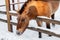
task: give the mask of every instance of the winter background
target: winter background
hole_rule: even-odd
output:
[[[60,40],[60,38],[53,36],[50,37],[46,34],[42,33],[42,38],[38,38],[38,32],[37,32],[27,29],[26,30],[23,34],[24,35],[17,35],[16,32],[16,26],[13,25],[13,33],[9,32],[8,31],[7,27],[8,29],[7,24],[8,23],[1,22],[0,20],[0,40]],[[55,27],[51,25],[51,30],[56,31],[58,34],[60,31],[60,25],[57,25],[56,23]],[[60,5],[58,9],[55,13],[55,20],[59,20],[60,22],[60,13],[59,15],[60,11]],[[29,24],[29,26],[38,27],[36,21],[35,20],[31,20]],[[6,16],[7,15],[1,14],[0,13],[0,18],[5,19],[7,19]],[[16,16],[12,16],[12,20],[10,21],[17,22],[16,18],[18,18]],[[0,5],[4,5],[5,4],[5,0],[0,0]],[[4,6],[5,7],[0,7],[0,11],[6,11],[6,7]],[[42,25],[43,27],[41,28],[46,28],[45,23],[44,21]],[[25,0],[20,0],[20,2],[27,1]],[[16,7],[16,9],[18,9],[17,5],[15,5]],[[17,0],[14,1],[17,2]],[[21,6],[23,5],[22,3]],[[11,1],[12,0],[10,0],[10,1]],[[11,7],[12,7],[12,6],[11,5]]]

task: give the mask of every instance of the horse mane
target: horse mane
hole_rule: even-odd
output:
[[[32,0],[27,0],[23,5],[21,9],[17,12],[19,12],[19,14],[23,14],[22,13],[27,5],[27,3],[28,3]]]
[[[18,11],[19,14],[23,14],[22,13],[27,5],[27,3],[28,3],[33,0],[28,0],[23,4],[22,8]],[[39,0],[40,1],[47,1],[45,0]],[[38,1],[38,0],[34,0],[34,1]]]
[[[20,13],[21,15],[27,5],[27,3],[28,3],[33,0],[28,0],[23,4],[22,8],[18,11],[19,15]],[[36,1],[38,0],[34,0]]]

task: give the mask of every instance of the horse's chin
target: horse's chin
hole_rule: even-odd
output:
[[[16,31],[17,36],[18,35],[22,35],[23,34],[27,27],[23,27],[25,28],[21,28]]]
[[[27,28],[29,23],[29,19],[28,22],[24,22],[26,23],[22,25],[18,23],[17,28],[17,32],[16,30],[17,35],[22,35]]]

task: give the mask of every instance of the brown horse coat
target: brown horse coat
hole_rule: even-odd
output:
[[[29,20],[34,19],[38,16],[45,16],[49,18],[53,15],[58,8],[59,4],[59,1],[29,1],[31,2],[27,3],[27,5],[22,13],[21,14],[19,10],[18,14],[19,13],[18,19],[17,30],[22,34],[26,29],[29,23]],[[40,23],[41,22],[37,21],[38,25],[40,25]]]
[[[55,13],[55,12],[57,9],[59,5],[59,1],[50,1],[46,2],[42,1],[39,1],[35,2],[37,1],[33,1],[29,3],[28,3],[26,8],[25,9],[26,11],[30,8],[28,7],[35,6],[37,10],[37,16],[42,16],[51,17],[52,14]]]

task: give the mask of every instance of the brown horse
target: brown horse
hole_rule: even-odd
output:
[[[38,0],[40,1],[35,0],[31,1],[32,0],[29,0],[26,2],[25,3],[21,9],[21,10],[18,11],[18,19],[17,30],[17,34],[21,34],[25,31],[28,26],[30,20],[32,19],[36,19],[38,15],[39,16],[45,16],[49,18],[52,16],[53,20],[54,18],[54,14],[56,10],[57,10],[59,5],[59,1],[42,1]],[[38,26],[41,26],[41,21],[37,21]],[[46,23],[48,29],[49,27],[50,29],[50,24],[48,23]]]

